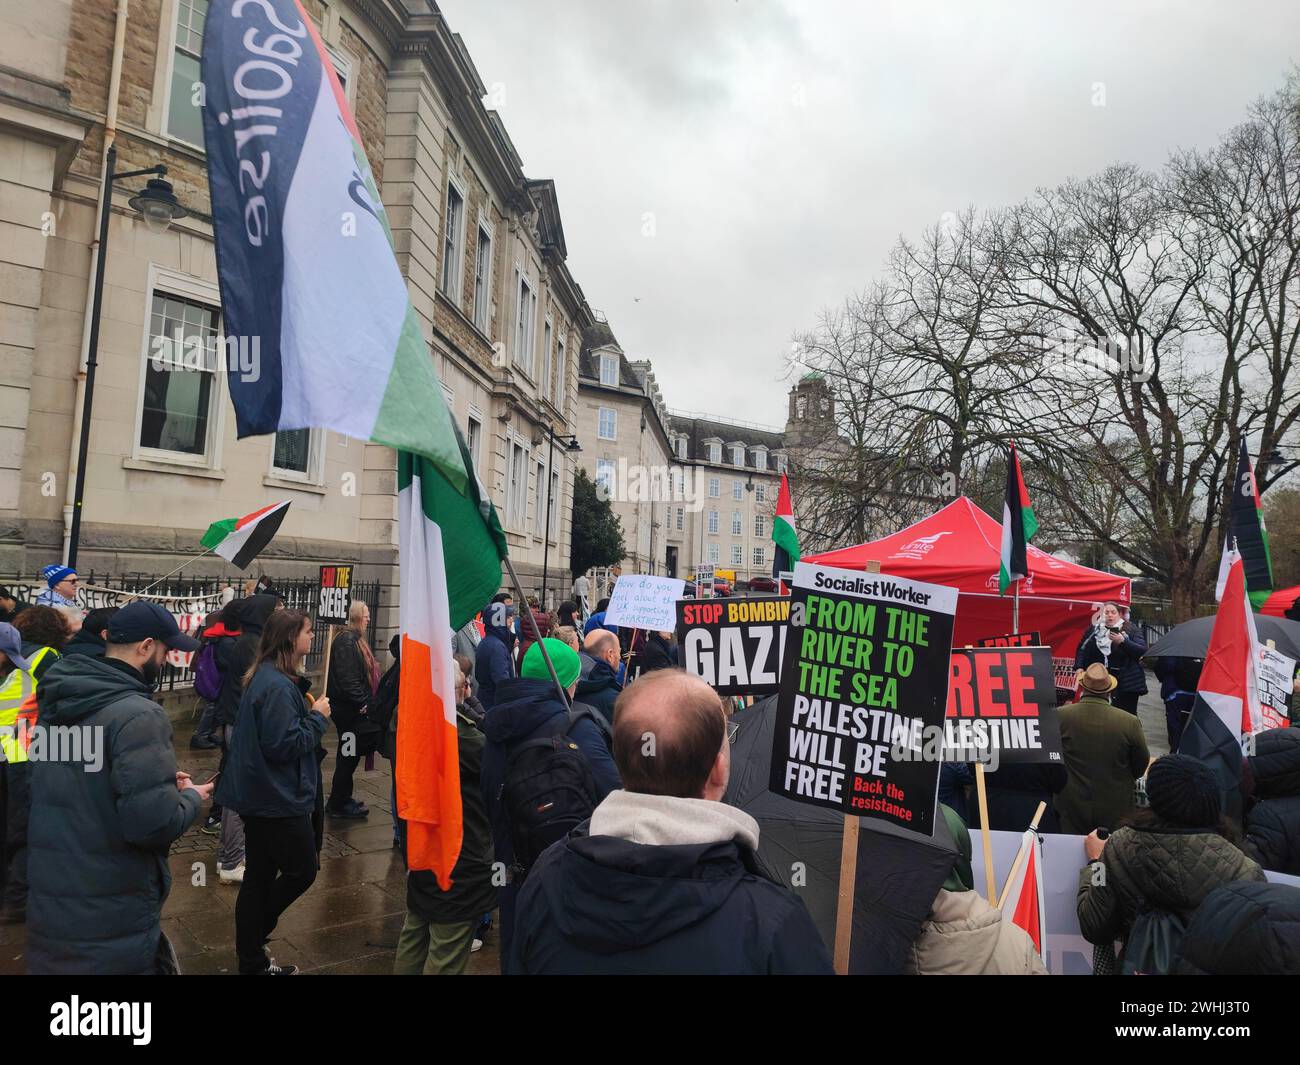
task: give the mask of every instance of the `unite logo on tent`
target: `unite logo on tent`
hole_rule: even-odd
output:
[[[1021,594],[1032,594],[1033,590],[1033,581],[1035,574],[1031,572],[1020,583],[1019,581]],[[999,587],[999,575],[995,572],[986,581],[986,589],[997,590]]]
[[[918,537],[910,542],[889,557],[894,558],[903,558],[920,559],[933,550],[938,540],[947,535],[951,535],[952,531],[941,531],[930,536]]]

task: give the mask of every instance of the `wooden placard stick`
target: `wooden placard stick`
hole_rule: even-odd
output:
[[[1017,855],[997,902],[998,909],[1006,902],[1010,887],[1017,874],[1023,859],[1023,848]],[[1046,803],[1041,800],[1029,825],[1030,830],[1036,830],[1042,816],[1046,811]]]
[[[837,896],[837,912],[833,963],[836,975],[847,975],[849,966],[860,824],[860,817],[845,813],[843,829],[840,872]],[[880,573],[879,561],[871,560],[865,564],[864,571],[870,573]]]

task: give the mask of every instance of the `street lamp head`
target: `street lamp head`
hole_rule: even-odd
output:
[[[582,451],[581,445],[575,436],[566,442],[566,449],[571,453],[576,453]]]
[[[129,205],[139,213],[150,231],[157,233],[164,231],[172,221],[186,216],[188,212],[176,199],[171,183],[163,177],[149,179],[145,189],[129,199]]]

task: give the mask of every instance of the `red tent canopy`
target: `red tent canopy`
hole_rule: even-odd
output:
[[[921,521],[879,540],[804,558],[804,562],[862,571],[870,560],[878,561],[883,573],[957,588],[959,595],[953,642],[956,647],[1012,632],[1013,597],[998,595],[1001,525],[963,496]],[[1112,600],[1125,609],[1131,600],[1131,579],[1084,567],[1052,556],[1030,544],[1027,549],[1029,574],[1021,584],[1019,631],[1039,631],[1058,657],[1073,660],[1077,646],[1098,604]]]

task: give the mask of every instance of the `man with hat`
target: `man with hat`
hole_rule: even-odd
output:
[[[611,792],[622,786],[608,743],[590,708],[576,709],[571,716],[569,706],[582,670],[577,652],[558,639],[548,637],[531,646],[523,659],[520,677],[508,677],[497,682],[495,705],[490,706],[482,726],[487,739],[482,760],[481,785],[491,824],[496,859],[508,871],[509,881],[499,893],[501,924],[501,959],[506,959],[513,929],[514,905],[519,885],[528,871],[520,867],[521,856],[514,851],[514,824],[502,794],[513,756],[528,741],[566,737],[570,749],[575,746],[587,763],[594,788],[586,815]],[[542,654],[544,646],[564,692],[559,691]]]
[[[63,733],[33,765],[28,898],[27,965],[32,974],[146,974],[175,971],[175,956],[160,927],[160,913],[170,888],[168,848],[198,817],[201,803],[211,797],[212,782],[196,786],[187,774],[177,771],[169,719],[152,697],[168,651],[194,652],[199,643],[181,632],[171,614],[154,602],[137,601],[120,610],[109,623],[104,658],[75,656],[52,665],[38,690],[39,728]]]
[[[1117,686],[1116,680],[1103,663],[1093,663],[1076,675],[1084,696],[1076,703],[1062,707],[1059,714],[1063,751],[1068,777],[1065,787],[1056,797],[1055,806],[1063,833],[1085,835],[1099,827],[1110,828],[1134,808],[1134,782],[1144,774],[1151,759],[1139,718],[1110,704],[1110,696]]]
[[[59,564],[51,564],[42,569],[42,578],[47,582],[47,589],[37,595],[34,604],[59,608],[81,609],[76,599],[79,583],[77,573],[72,568]]]

